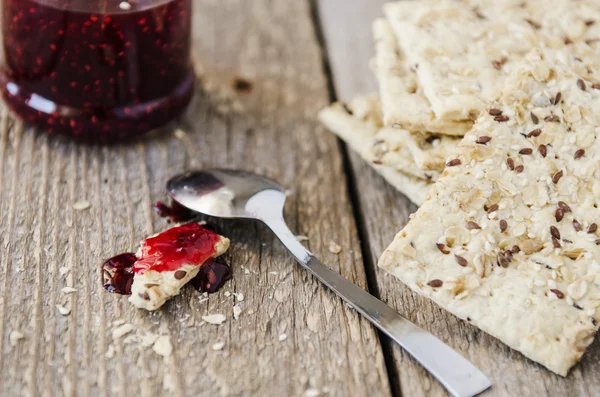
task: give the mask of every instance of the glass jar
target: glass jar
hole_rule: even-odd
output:
[[[27,122],[41,127],[52,134],[62,134],[90,141],[110,142],[141,134],[166,123],[182,112],[191,98],[195,80],[190,54],[191,36],[191,0],[0,0],[2,4],[3,59],[0,75],[1,91],[10,108]]]

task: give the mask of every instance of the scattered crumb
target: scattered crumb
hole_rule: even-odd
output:
[[[138,339],[137,335],[133,334],[130,334],[126,336],[123,341],[124,344],[129,344],[138,343]]]
[[[86,200],[83,200],[79,201],[74,204],[73,205],[73,209],[80,211],[85,210],[91,207],[91,204]]]
[[[242,308],[238,305],[237,305],[233,307],[233,313],[234,319],[236,319],[237,320],[242,312]]]
[[[228,291],[227,290],[224,294],[225,297],[230,297],[231,295],[232,294]]]
[[[59,268],[59,273],[60,275],[64,275],[68,273],[71,270],[67,267],[64,266]]]
[[[336,255],[340,253],[342,249],[341,246],[336,243],[332,240],[331,240],[328,248],[331,253],[336,254]]]
[[[235,295],[237,296],[236,297],[237,301],[244,301],[244,297],[243,293],[239,293]]]
[[[283,334],[279,335],[279,338],[278,338],[280,342],[283,341],[287,340],[288,337],[286,333],[281,333]]]
[[[13,347],[17,345],[19,341],[25,338],[25,335],[21,332],[17,330],[12,330],[9,336],[9,345]]]
[[[105,357],[108,359],[110,359],[114,357],[115,355],[115,349],[113,345],[111,343],[108,348],[105,354]]]
[[[212,348],[214,351],[218,351],[222,350],[225,344],[224,342],[220,342],[213,345]]]
[[[254,315],[254,310],[250,309],[249,311],[248,309],[248,314],[252,315],[253,313]]]
[[[114,339],[118,339],[131,332],[136,328],[131,324],[123,324],[117,328],[112,331],[112,338]]]
[[[218,325],[222,324],[226,319],[225,315],[221,314],[214,314],[210,315],[202,316],[202,320],[206,322],[211,324]]]
[[[71,312],[71,310],[65,307],[60,305],[56,305],[56,307],[61,315],[66,316],[70,314]]]
[[[65,287],[61,289],[61,291],[62,293],[69,294],[73,293],[77,291],[77,289],[70,287]]]
[[[313,388],[309,388],[304,392],[304,396],[307,397],[316,397],[320,395],[320,391],[317,389]]]
[[[125,324],[126,320],[122,319],[119,319],[114,321],[113,320],[112,325],[116,327],[121,325],[124,324]]]
[[[122,10],[130,10],[131,8],[131,4],[126,1],[124,1],[120,3],[119,6]]]
[[[183,130],[178,128],[174,132],[175,139],[176,138],[180,140],[183,140],[187,138],[187,135]]]
[[[244,274],[248,275],[249,273],[250,275],[250,271],[248,269],[244,269]]]
[[[161,335],[155,341],[152,349],[156,353],[164,357],[168,357],[172,354],[173,348],[170,339],[168,335]]]
[[[153,345],[156,341],[158,339],[159,335],[151,333],[152,332],[147,332],[145,335],[140,338],[140,344],[145,347],[149,347]]]
[[[322,389],[322,392],[326,394],[329,393],[329,388],[326,386],[325,385]]]
[[[297,240],[301,242],[306,241],[310,240],[309,239],[308,236],[304,235],[297,235],[295,236]]]
[[[273,275],[277,275],[279,273],[275,271],[270,271],[269,274]]]
[[[233,89],[237,92],[240,93],[246,94],[251,92],[253,88],[253,83],[249,80],[241,77],[237,77],[233,79],[232,84]]]

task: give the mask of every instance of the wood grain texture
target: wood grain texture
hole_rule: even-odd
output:
[[[195,0],[194,56],[202,65],[205,90],[199,89],[186,115],[154,136],[126,145],[107,147],[82,146],[34,132],[3,110],[0,126],[0,353],[0,395],[83,396],[192,396],[303,395],[309,387],[334,396],[387,396],[391,394],[378,334],[369,324],[299,268],[266,228],[247,222],[216,224],[234,243],[226,258],[234,266],[234,279],[219,293],[205,298],[189,288],[156,314],[133,309],[122,296],[105,293],[100,284],[99,264],[110,255],[134,249],[142,238],[168,226],[151,212],[151,202],[164,199],[164,184],[171,175],[193,168],[215,166],[250,169],[276,179],[292,190],[285,214],[294,232],[309,236],[308,247],[342,275],[365,288],[366,279],[338,141],[316,124],[315,113],[328,102],[327,84],[308,1],[238,0]],[[167,335],[174,346],[173,355],[163,358],[141,342],[146,334]],[[254,82],[253,92],[239,96],[229,89],[233,76],[243,76]],[[202,323],[201,316],[221,312],[229,317],[221,327]],[[120,321],[134,326],[134,331],[118,339],[112,336]],[[92,206],[83,212],[73,209],[74,202],[87,199]],[[343,246],[338,256],[327,250],[330,239]],[[234,303],[244,309],[238,321],[231,317]],[[210,349],[217,341],[226,343],[221,352]],[[73,295],[60,292],[67,285],[78,289]],[[69,315],[60,315],[56,304],[71,310]],[[226,291],[244,294],[242,302]],[[172,135],[179,128],[186,134]]]
[[[350,174],[356,195],[364,248],[368,274],[373,276],[374,288],[381,298],[405,316],[438,337],[468,358],[489,376],[494,386],[482,396],[575,396],[600,397],[600,342],[596,340],[584,357],[581,363],[573,369],[566,379],[550,372],[507,347],[496,339],[482,332],[441,309],[430,301],[417,295],[399,281],[375,266],[378,258],[396,234],[408,222],[408,215],[416,209],[399,193],[394,191],[363,162],[352,153]],[[341,0],[319,0],[319,6],[321,19],[336,91],[341,98],[350,98],[356,95],[367,93],[374,89],[371,74],[365,75],[365,66],[374,53],[370,32],[374,16],[381,16],[380,5],[385,1]],[[391,347],[391,355],[388,359],[392,389],[397,395],[413,397],[422,396],[447,396],[445,390],[414,361],[396,345],[383,340],[384,347]],[[357,90],[366,86],[368,91]]]

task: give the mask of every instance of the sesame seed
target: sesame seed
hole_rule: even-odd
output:
[[[446,166],[450,167],[460,165],[462,163],[460,159],[453,159],[446,163]]]
[[[582,91],[586,91],[586,85],[583,79],[578,79],[577,81],[577,85]]]
[[[476,143],[479,144],[487,144],[492,138],[488,136],[481,136],[477,138]]]
[[[554,174],[552,178],[553,183],[556,184],[558,183],[560,179],[563,175],[563,171],[561,170],[560,170]]]
[[[554,226],[551,226],[550,228],[550,232],[551,236],[557,239],[560,239],[560,233],[558,229]]]
[[[552,291],[559,299],[563,299],[565,296],[563,292],[557,289],[551,289],[551,293]]]
[[[539,154],[540,153],[544,159],[547,155],[547,147],[543,144],[538,147]]]
[[[524,148],[519,151],[519,154],[524,155],[531,155],[533,153],[533,149],[529,148]]]
[[[457,255],[455,255],[455,259],[458,264],[463,267],[466,267],[468,263],[468,262],[464,257]]]
[[[466,226],[468,230],[478,230],[482,228],[476,223],[472,221],[468,221]]]
[[[443,281],[438,279],[435,279],[430,281],[426,284],[434,288],[437,288],[442,286],[443,285]]]
[[[506,162],[508,167],[510,170],[514,170],[515,168],[514,160],[512,158],[508,158]]]
[[[500,220],[499,225],[500,223],[500,230],[502,233],[506,231],[508,224],[507,226],[507,221],[505,220]]]
[[[583,157],[584,153],[585,155],[585,151],[584,149],[580,149],[576,151],[574,155],[574,159],[578,159],[582,157]]]

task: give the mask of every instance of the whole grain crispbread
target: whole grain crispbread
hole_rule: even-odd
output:
[[[376,136],[381,130],[379,115],[371,103],[377,97],[362,97],[353,101],[348,105],[340,103],[335,103],[319,112],[319,120],[331,131],[342,139],[394,187],[409,198],[413,202],[418,205],[423,202],[432,183],[431,179],[440,175],[434,171],[425,171],[416,166],[408,149],[401,150],[403,154],[397,156],[402,162],[393,166],[382,163],[380,153],[376,152],[383,147],[384,143],[377,140]]]
[[[379,265],[421,294],[428,297],[453,314],[470,322],[535,361],[563,376],[578,362],[597,331],[600,321],[600,161],[600,89],[592,88],[595,83],[577,74],[577,62],[556,50],[533,50],[507,79],[499,96],[489,104],[460,144],[441,177],[435,184],[425,202],[380,258]]]

